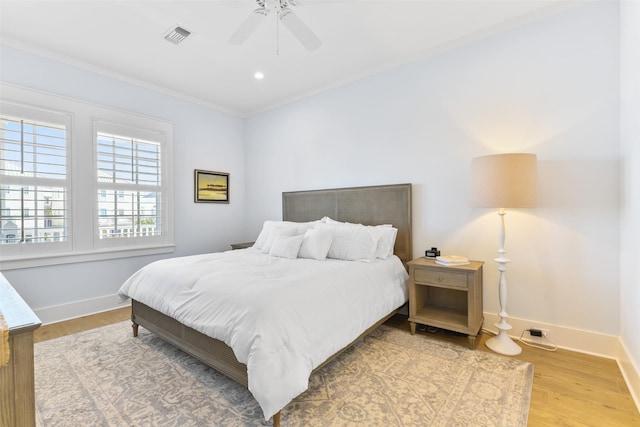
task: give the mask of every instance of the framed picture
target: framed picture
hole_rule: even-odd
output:
[[[201,170],[196,169],[194,172],[194,191],[195,189],[194,200],[197,203],[229,203],[229,174],[227,173]]]

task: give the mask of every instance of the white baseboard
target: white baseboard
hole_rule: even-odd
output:
[[[620,352],[620,340],[618,336],[602,334],[597,332],[587,331],[529,320],[509,317],[508,322],[512,327],[508,335],[515,339],[519,338],[524,330],[534,328],[548,331],[547,336],[550,340],[560,348],[612,359],[618,359]],[[499,319],[497,314],[484,312],[484,329],[498,333],[497,329],[493,324],[498,323]]]
[[[523,331],[532,328],[546,330],[548,339],[560,348],[568,350],[616,360],[638,410],[640,410],[640,371],[634,362],[619,336],[610,335],[555,325],[529,320],[509,317],[508,322],[513,328],[508,334],[514,339],[519,339]],[[498,322],[499,318],[497,314],[484,312],[485,318],[483,328],[489,331],[498,332],[494,324]]]
[[[54,323],[111,310],[123,307],[130,306],[130,300],[122,301],[118,295],[114,294],[92,299],[77,301],[71,303],[41,308],[33,310],[41,321],[43,325]]]
[[[640,411],[640,369],[629,356],[629,352],[623,342],[620,342],[620,347],[621,353],[618,359],[618,364],[627,385],[638,410]]]

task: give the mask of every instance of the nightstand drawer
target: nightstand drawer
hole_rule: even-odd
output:
[[[434,284],[437,285],[441,285],[452,288],[467,289],[468,285],[467,280],[467,275],[462,273],[455,273],[447,271],[439,271],[431,269],[423,269],[415,268],[415,282]]]

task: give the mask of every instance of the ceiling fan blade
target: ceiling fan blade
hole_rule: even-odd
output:
[[[307,50],[312,51],[320,47],[322,43],[319,39],[303,21],[288,8],[283,8],[279,14],[279,18],[281,21],[287,28],[300,42]]]
[[[260,8],[253,11],[235,32],[231,36],[228,41],[230,44],[237,45],[243,44],[247,39],[257,28],[265,19],[269,12],[269,11],[263,8]]]

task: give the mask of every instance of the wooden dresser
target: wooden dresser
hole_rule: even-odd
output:
[[[39,327],[41,323],[38,318],[0,272],[0,309],[9,328],[9,346],[11,350],[9,363],[0,369],[0,427],[35,427],[34,365],[34,352],[33,331]]]

